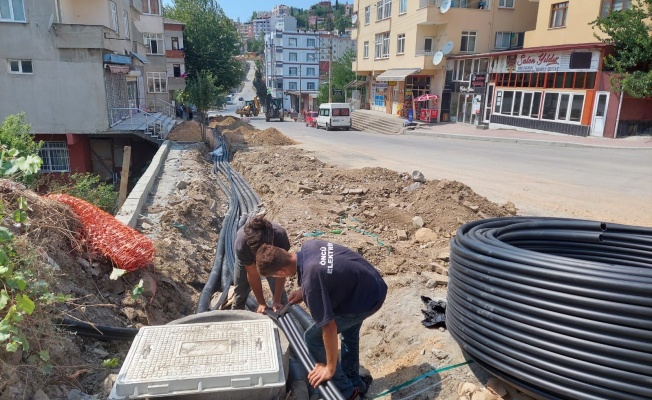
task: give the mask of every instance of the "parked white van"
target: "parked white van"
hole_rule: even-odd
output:
[[[351,127],[351,106],[347,103],[324,103],[319,106],[319,113],[316,124],[317,129],[323,127],[327,130],[331,130],[335,128],[349,130]]]

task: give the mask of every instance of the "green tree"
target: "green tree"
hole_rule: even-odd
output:
[[[202,122],[206,121],[207,116],[206,113],[214,105],[221,105],[218,100],[226,93],[214,84],[215,80],[209,71],[202,71],[196,76],[190,79],[187,83],[184,93],[186,97],[185,100],[189,103],[195,106]]]
[[[263,78],[263,64],[261,60],[256,60],[255,65],[255,75],[253,83],[257,95],[261,104],[263,104],[266,97],[267,89],[266,83]]]
[[[622,91],[631,96],[639,98],[652,96],[652,37],[646,22],[652,18],[652,0],[634,0],[631,4],[631,8],[612,12],[608,16],[600,17],[591,23],[602,34],[595,34],[597,39],[614,46],[614,53],[606,56],[604,61],[605,69],[615,71],[611,83],[615,90]]]
[[[186,64],[189,78],[198,77],[201,71],[208,71],[215,80],[214,84],[224,92],[240,84],[242,73],[242,64],[234,58],[240,53],[240,38],[235,27],[226,16],[216,0],[176,0],[173,6],[164,8],[165,16],[186,23],[184,34]]]
[[[337,95],[333,94],[332,98],[333,102],[345,102],[344,90],[344,86],[348,83],[356,79],[356,75],[352,68],[352,62],[355,57],[355,53],[350,49],[344,53],[340,59],[334,62],[331,68],[332,76],[331,80],[334,88],[342,89],[342,95]],[[328,84],[326,83],[320,86],[318,100],[321,103],[328,102]]]
[[[24,113],[18,113],[20,114],[8,115],[0,126],[0,145],[3,145],[10,149],[15,149],[23,156],[37,155],[43,142],[35,142],[33,136],[30,132],[31,126],[25,122],[26,118]]]

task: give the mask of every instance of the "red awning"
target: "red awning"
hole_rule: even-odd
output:
[[[130,66],[120,65],[107,64],[106,66],[108,67],[110,73],[119,73],[128,74],[130,71]]]

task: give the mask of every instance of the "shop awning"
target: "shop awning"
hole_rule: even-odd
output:
[[[149,62],[145,56],[135,52],[131,52],[131,55],[143,64],[149,64]]]
[[[353,80],[345,85],[344,87],[345,89],[352,88],[357,88],[366,86],[368,83],[367,81],[357,80]]]
[[[384,72],[376,77],[376,81],[382,82],[393,81],[404,81],[407,76],[417,73],[422,70],[418,68],[400,68],[398,69],[390,69]]]
[[[105,66],[109,69],[110,73],[118,73],[127,74],[131,71],[129,66],[121,65],[105,64]]]

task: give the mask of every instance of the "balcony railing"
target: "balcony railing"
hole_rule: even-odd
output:
[[[487,0],[451,0],[451,8],[459,8],[482,9],[487,9],[488,5]],[[419,4],[419,8],[432,7],[440,7],[444,0],[420,0]]]
[[[430,50],[417,50],[415,54],[415,56],[432,56],[434,55],[436,51]]]

